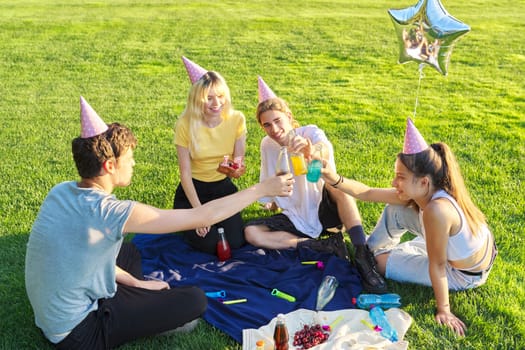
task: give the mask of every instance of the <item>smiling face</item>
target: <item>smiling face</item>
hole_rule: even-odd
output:
[[[275,110],[270,109],[260,114],[260,124],[263,128],[268,136],[275,141],[281,145],[287,145],[289,131],[293,129],[292,118],[290,114]]]
[[[225,105],[226,100],[225,96],[222,92],[215,88],[211,87],[208,93],[204,106],[204,113],[205,117],[210,118],[215,118],[220,117],[222,112]]]
[[[395,164],[395,176],[392,182],[392,186],[396,188],[398,197],[402,200],[412,200],[416,201],[419,199],[428,195],[430,190],[430,180],[428,176],[417,177],[414,173],[407,168],[399,158],[397,158]]]
[[[210,71],[205,74],[196,82],[191,86],[188,98],[188,102],[184,114],[189,116],[199,122],[203,122],[208,126],[213,127],[219,124],[223,117],[231,114],[231,101],[229,89],[223,77],[218,72]]]
[[[399,158],[397,158],[395,164],[395,176],[392,182],[392,187],[396,188],[398,197],[402,200],[408,200],[413,199],[415,184],[416,180],[414,174],[403,164]]]

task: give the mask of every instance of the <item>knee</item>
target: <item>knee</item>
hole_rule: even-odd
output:
[[[377,271],[382,275],[385,276],[386,274],[386,267],[388,259],[389,253],[385,253],[381,254],[377,254],[379,255],[375,256],[376,264]]]
[[[183,233],[186,243],[190,245],[193,249],[210,254],[215,254],[216,252],[217,236],[216,232],[215,235],[210,231],[205,238],[201,237],[196,234],[195,230],[190,231],[186,231]]]
[[[400,217],[417,217],[417,213],[418,213],[415,209],[410,206],[403,205],[397,204],[386,204],[384,210],[384,214],[385,214],[390,218],[396,219]]]
[[[208,299],[202,289],[196,286],[181,286],[170,289],[169,292],[174,296],[176,301],[172,306],[178,311],[180,311],[181,303],[185,306],[186,310],[183,312],[191,319],[199,317],[206,311],[208,304]]]
[[[254,246],[256,246],[260,245],[260,232],[256,226],[246,226],[244,230],[244,235],[246,242]]]
[[[197,314],[202,315],[206,311],[208,303],[208,300],[203,290],[197,287],[194,287],[194,296],[196,311]]]
[[[350,195],[346,193],[336,189],[331,188],[333,189],[328,190],[329,195],[332,201],[336,203],[337,207],[341,207],[346,209],[351,208],[355,208],[357,211],[357,207],[355,199]]]
[[[232,239],[230,237],[229,242],[231,249],[238,249],[242,247],[246,244],[246,241],[244,237],[244,234],[243,234],[239,237],[237,237],[237,236]]]

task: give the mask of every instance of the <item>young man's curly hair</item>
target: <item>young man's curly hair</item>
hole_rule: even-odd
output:
[[[72,142],[72,151],[74,160],[80,177],[85,178],[92,178],[100,175],[103,163],[108,160],[114,158],[118,162],[119,157],[130,148],[133,149],[137,146],[137,139],[129,128],[118,123],[113,123],[108,125],[108,130],[101,134],[88,138],[77,137]]]

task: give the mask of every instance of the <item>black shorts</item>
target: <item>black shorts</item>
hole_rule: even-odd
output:
[[[299,237],[312,238],[299,230],[298,230],[291,221],[285,214],[280,213],[269,217],[266,217],[253,220],[247,223],[246,226],[254,226],[263,225],[268,227],[272,231],[283,231],[291,233]],[[336,203],[331,199],[328,191],[323,187],[322,199],[320,203],[318,211],[319,219],[323,227],[323,231],[330,228],[338,226],[342,224],[338,214]]]
[[[167,290],[151,290],[118,284],[117,291],[113,298],[98,300],[99,309],[89,313],[84,320],[77,325],[66,338],[54,345],[56,349],[73,349],[77,350],[108,349],[116,347],[135,339],[154,335],[174,329],[202,316],[207,306],[207,298],[200,288],[193,286],[174,287]],[[123,243],[116,264],[139,279],[143,279],[140,254],[137,248],[131,243]]]

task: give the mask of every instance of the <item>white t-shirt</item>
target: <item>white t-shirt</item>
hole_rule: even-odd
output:
[[[260,201],[264,203],[275,201],[282,211],[292,222],[296,229],[313,238],[317,238],[322,233],[322,225],[318,216],[319,205],[322,199],[322,193],[324,182],[322,177],[318,182],[314,183],[307,181],[306,176],[302,175],[300,176],[294,176],[295,181],[293,190],[293,194],[289,197],[262,198]],[[277,160],[281,146],[267,135],[261,141],[260,149],[261,157],[260,179],[261,181],[276,174],[276,168]],[[295,129],[297,135],[307,138],[314,144],[321,142],[327,146],[329,151],[329,156],[328,161],[335,170],[335,165],[333,147],[327,138],[323,130],[314,125],[308,125]]]

